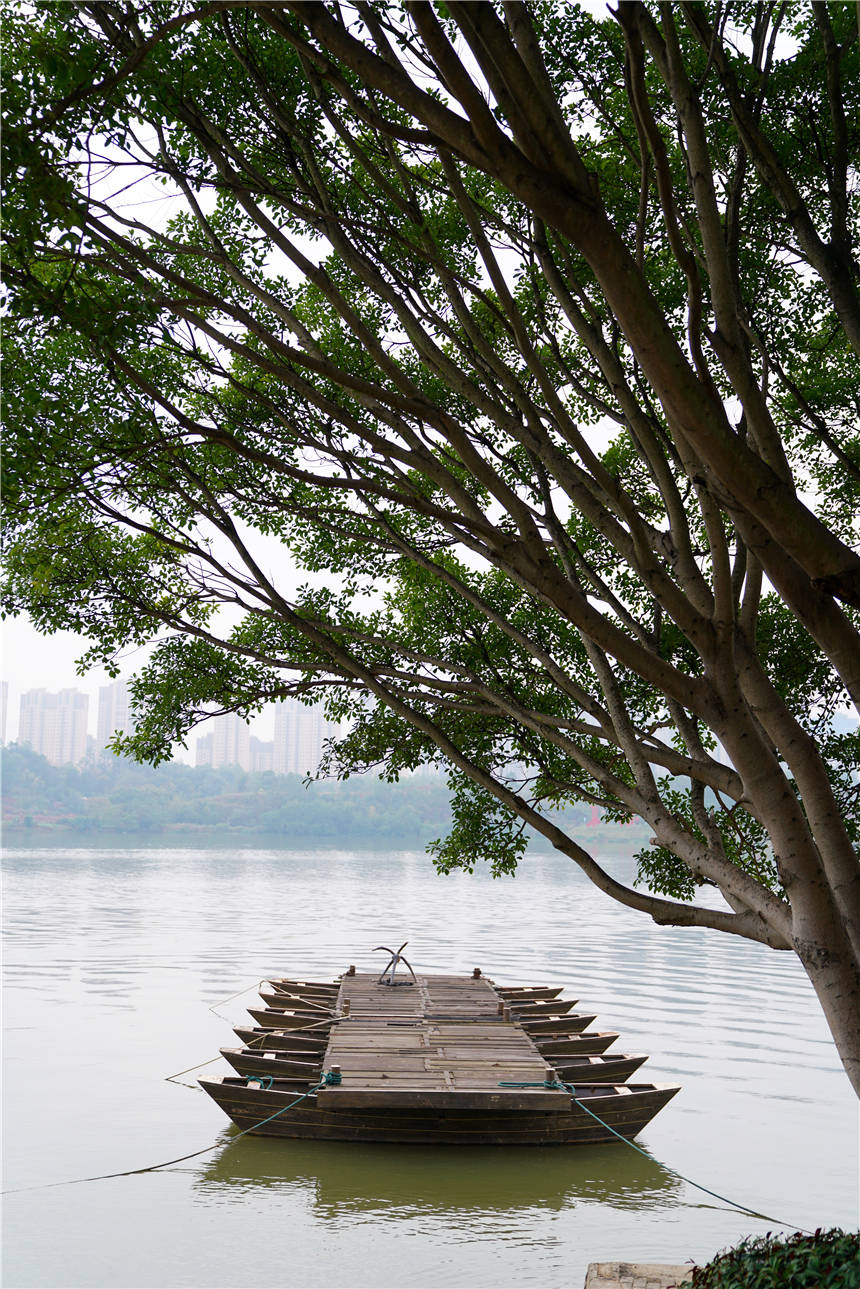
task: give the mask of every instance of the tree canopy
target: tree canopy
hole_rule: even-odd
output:
[[[860,285],[857,264],[860,61],[854,9],[827,3],[623,3],[603,17],[555,0],[437,4],[83,0],[6,12],[6,289],[14,326],[7,327],[7,612],[27,611],[42,630],[73,628],[93,641],[83,666],[155,640],[134,687],[138,731],[119,746],[154,763],[212,711],[250,712],[286,694],[324,704],[350,731],[328,750],[325,772],[397,774],[431,760],[447,765],[454,824],[435,855],[443,870],[484,860],[511,872],[533,825],[610,896],[666,924],[707,926],[797,952],[814,984],[848,1072],[860,1090],[860,890],[857,741],[833,719],[860,691],[858,554]],[[565,831],[560,806],[595,803],[611,818],[641,817],[654,831],[634,888],[620,883]],[[718,887],[726,906],[698,899],[703,885]]]

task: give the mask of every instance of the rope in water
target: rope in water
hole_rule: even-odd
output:
[[[210,1152],[221,1147],[221,1141],[200,1150],[150,1166],[113,1173],[73,1179],[27,1187],[16,1188],[2,1191],[2,1195],[47,1189],[66,1185],[70,1185],[142,1174],[156,1171]],[[341,1084],[341,1073],[328,1072],[320,1082],[288,1104],[266,1118],[239,1132],[233,1141],[256,1130],[281,1115],[326,1086]],[[259,1082],[263,1088],[266,1079],[256,1076],[247,1076],[246,1082]]]
[[[559,1089],[567,1091],[574,1103],[614,1136],[637,1152],[686,1183],[703,1192],[728,1204],[738,1210],[765,1221],[772,1222],[792,1230],[799,1230],[806,1234],[812,1234],[812,1232],[754,1210],[707,1188],[687,1177],[655,1157],[618,1132],[597,1115],[576,1096],[575,1085],[558,1080],[548,1079],[541,1083],[531,1082],[499,1082],[499,1087],[539,1087],[547,1089]]]

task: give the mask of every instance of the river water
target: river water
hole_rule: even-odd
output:
[[[563,858],[530,853],[516,878],[494,881],[484,872],[437,877],[427,856],[416,852],[147,849],[9,849],[4,860],[6,946],[6,1188],[39,1187],[5,1197],[4,1283],[7,1288],[267,1289],[528,1286],[581,1288],[588,1262],[605,1260],[702,1261],[746,1234],[760,1234],[775,1224],[737,1213],[678,1179],[672,1169],[727,1197],[798,1227],[858,1225],[857,1107],[808,983],[792,957],[712,932],[660,928],[605,899]],[[612,1050],[652,1054],[637,1079],[682,1084],[683,1090],[637,1139],[659,1162],[652,1162],[621,1143],[591,1148],[412,1148],[239,1139],[207,1095],[164,1078],[237,1044],[230,1025],[244,1023],[259,981],[273,974],[330,978],[352,963],[369,970],[385,961],[372,947],[407,940],[415,969],[466,972],[477,966],[500,983],[559,983],[620,1037]],[[216,1149],[164,1171],[59,1187],[47,1184],[152,1165],[211,1145]],[[614,858],[606,866],[629,881],[633,862]],[[220,1061],[197,1073],[227,1073]]]

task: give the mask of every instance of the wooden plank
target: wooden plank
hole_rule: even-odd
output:
[[[342,979],[336,1005],[341,1012],[348,1003],[348,1014],[331,1032],[322,1068],[339,1067],[342,1083],[319,1090],[318,1104],[336,1114],[347,1110],[450,1110],[516,1111],[534,1107],[549,1115],[570,1110],[568,1094],[543,1086],[556,1075],[522,1025],[510,1016],[499,1015],[504,1003],[488,981],[471,977],[419,977],[414,984],[398,989],[380,985],[376,977],[365,973]],[[531,1087],[501,1088],[502,1083],[524,1083]]]

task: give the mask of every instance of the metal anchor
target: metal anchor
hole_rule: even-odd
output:
[[[411,966],[402,954],[403,950],[409,942],[405,941],[397,951],[385,946],[377,946],[373,951],[384,951],[392,956],[380,975],[377,983],[392,986],[417,984],[417,979]],[[404,964],[412,977],[411,981],[407,980],[395,981],[394,977],[399,961]]]

